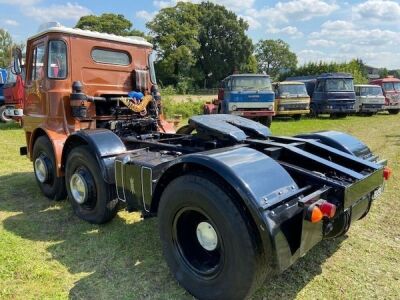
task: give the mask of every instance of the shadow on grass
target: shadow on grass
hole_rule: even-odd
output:
[[[100,299],[119,298],[142,299],[193,299],[176,282],[171,275],[162,256],[157,227],[157,219],[140,221],[137,214],[120,213],[110,223],[98,226],[81,221],[73,214],[68,201],[55,202],[49,201],[41,195],[32,173],[16,173],[0,177],[0,210],[17,212],[17,214],[7,218],[3,223],[4,229],[26,239],[34,241],[48,242],[46,250],[51,254],[53,259],[66,266],[69,272],[80,276],[69,293],[70,299]],[[317,275],[321,272],[321,264],[339,248],[342,238],[320,243],[288,270],[268,281],[259,289],[252,299],[273,299],[278,297],[293,298]],[[53,275],[58,276],[57,269]]]
[[[384,136],[388,139],[387,140],[391,145],[400,146],[400,134],[388,134],[390,135],[386,135]]]

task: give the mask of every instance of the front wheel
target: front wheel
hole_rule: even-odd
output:
[[[300,114],[295,114],[297,115],[293,115],[292,117],[295,121],[299,121],[301,119],[302,115]]]
[[[265,116],[267,117],[263,117],[259,118],[259,122],[264,125],[268,127],[271,127],[272,121],[272,116]]]
[[[389,114],[393,115],[397,115],[400,111],[399,109],[391,109],[393,110],[388,110]]]
[[[200,174],[194,174],[184,175],[173,180],[166,188],[161,197],[159,208],[159,230],[164,255],[171,271],[179,283],[188,291],[198,299],[243,299],[250,295],[263,278],[265,268],[260,262],[260,255],[253,237],[255,233],[249,228],[249,223],[234,203],[234,199],[226,190]]]
[[[68,194],[74,213],[80,218],[88,222],[98,224],[104,223],[112,219],[118,211],[118,200],[115,196],[115,188],[111,185],[105,182],[102,176],[101,170],[97,162],[88,146],[80,146],[73,149],[68,156],[66,166],[65,177]]]
[[[56,170],[56,162],[54,154],[53,147],[49,139],[45,136],[39,136],[35,142],[33,148],[33,155],[32,153],[34,171],[35,177],[39,187],[42,193],[48,198],[52,200],[60,200],[65,199],[66,195],[65,183],[64,182],[64,177],[57,177]]]
[[[315,118],[317,118],[319,114],[318,113],[317,106],[315,104],[311,104],[310,107],[310,117]]]

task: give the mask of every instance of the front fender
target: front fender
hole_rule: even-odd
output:
[[[114,161],[116,156],[126,152],[126,147],[119,137],[109,130],[103,129],[97,129],[93,130],[82,130],[75,132],[69,136],[65,143],[62,158],[64,168],[69,152],[75,147],[81,145],[88,145],[95,157],[100,167],[104,180],[109,184],[115,183],[115,174]]]

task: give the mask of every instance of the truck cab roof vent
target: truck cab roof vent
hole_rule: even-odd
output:
[[[60,23],[55,21],[50,21],[52,22],[47,22],[40,25],[38,29],[37,33],[39,33],[46,30],[50,28],[57,27],[63,27]]]

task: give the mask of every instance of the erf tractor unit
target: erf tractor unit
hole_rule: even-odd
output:
[[[278,82],[273,84],[275,95],[275,112],[276,116],[287,116],[292,117],[296,120],[300,120],[301,116],[304,114],[309,114],[310,98],[308,94],[304,82],[288,81]]]
[[[290,77],[285,80],[294,80],[304,82],[306,85],[307,91],[311,98],[310,111],[311,115],[316,117],[320,114],[330,114],[331,116],[344,117],[348,114],[356,112],[355,107],[355,94],[352,75],[344,73],[324,73],[317,76],[310,76]]]
[[[355,85],[356,101],[356,111],[361,114],[365,114],[371,116],[384,109],[385,102],[385,98],[383,95],[382,88],[377,85],[369,85],[363,84],[365,85]]]
[[[353,222],[366,216],[375,198],[379,196],[390,171],[362,142],[344,133],[329,131],[290,137],[273,136],[266,126],[239,116],[224,114],[195,116],[176,133],[168,133],[161,117],[161,100],[158,93],[151,57],[152,45],[140,38],[118,36],[57,26],[45,29],[27,40],[26,95],[23,122],[27,145],[20,150],[32,160],[37,183],[44,195],[51,199],[60,200],[68,197],[74,212],[79,218],[92,223],[103,223],[113,219],[121,201],[129,211],[141,211],[144,217],[158,216],[163,253],[173,275],[188,292],[200,299],[242,299],[248,297],[265,279],[283,271],[323,239],[337,237],[345,234]],[[260,95],[269,82],[265,76],[263,84],[255,86],[241,84],[240,94],[246,94],[246,87],[258,89]],[[14,63],[15,72],[19,74],[20,60],[17,54]],[[231,82],[232,92],[237,84]]]
[[[388,77],[381,79],[377,79],[370,81],[370,84],[378,85],[382,87],[383,93],[385,97],[385,103],[384,110],[386,110],[391,114],[398,114],[400,111],[400,79],[396,78],[392,76],[388,76]]]
[[[230,114],[244,117],[256,120],[265,125],[270,126],[274,115],[274,95],[269,75],[257,74],[234,74],[226,78],[221,82],[221,86],[218,94],[218,98],[211,103],[206,103],[204,107],[204,114],[213,114],[217,113],[222,114]]]

